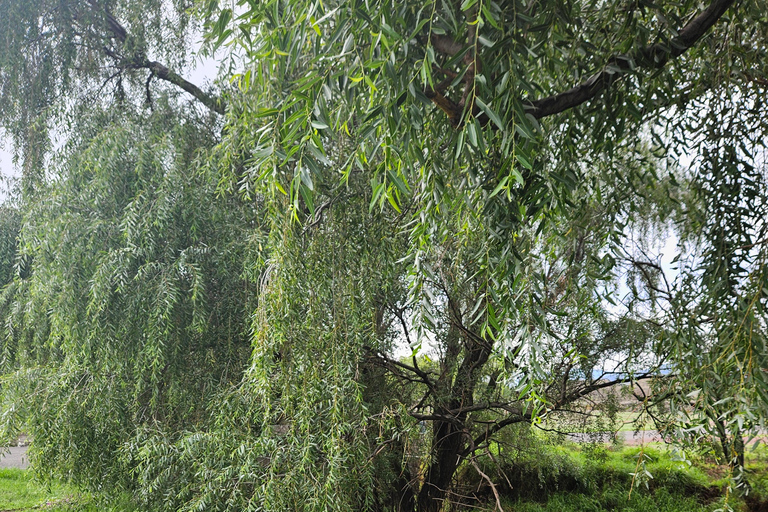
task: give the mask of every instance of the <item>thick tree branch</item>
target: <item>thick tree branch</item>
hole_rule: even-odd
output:
[[[432,34],[430,38],[431,43],[437,52],[446,55],[453,57],[463,50],[464,46],[447,36],[443,35]]]
[[[576,107],[594,98],[627,73],[637,68],[656,69],[662,68],[668,61],[681,55],[695,44],[725,13],[734,4],[735,0],[714,0],[710,6],[689,22],[679,31],[677,36],[666,42],[660,42],[640,49],[628,55],[616,55],[611,57],[604,68],[580,84],[564,92],[530,102],[524,107],[527,113],[538,119],[554,115]],[[424,94],[447,114],[453,127],[460,127],[463,121],[466,97],[462,97],[462,102],[456,103],[443,95],[441,91],[428,90]],[[434,35],[429,39],[435,50],[445,55],[454,56],[466,48],[449,37]],[[470,69],[466,76],[474,78],[474,69]],[[465,76],[465,85],[469,83]]]
[[[182,89],[190,94],[212,111],[223,116],[226,110],[223,101],[219,98],[207,94],[194,84],[188,81],[159,62],[146,60],[144,67],[152,71],[157,78],[164,80]]]
[[[538,119],[557,114],[580,105],[593,98],[609,87],[620,77],[635,67],[646,68],[661,68],[671,59],[681,55],[695,44],[725,13],[736,0],[715,0],[709,7],[683,27],[668,43],[659,43],[643,48],[629,56],[614,56],[605,68],[580,84],[565,92],[531,102],[526,108],[527,113]]]
[[[438,90],[428,88],[424,93],[426,97],[430,100],[448,116],[450,121],[453,126],[461,126],[463,108],[445,96]]]
[[[140,52],[127,59],[128,64],[123,64],[123,68],[140,69],[147,69],[156,77],[172,84],[190,94],[212,111],[220,115],[224,115],[226,109],[225,104],[221,98],[207,94],[194,84],[185,79],[160,62],[149,60]],[[106,8],[101,8],[96,0],[88,0],[93,9],[103,9],[107,27],[117,42],[123,45],[127,42],[129,36],[127,31]],[[117,59],[120,57],[105,46],[104,51],[109,57]]]

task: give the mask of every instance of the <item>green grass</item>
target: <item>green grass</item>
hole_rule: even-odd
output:
[[[29,471],[18,469],[0,469],[0,511],[12,510],[21,512],[25,511],[44,510],[48,512],[134,512],[138,510],[126,500],[116,503],[106,503],[67,485],[59,483],[49,484],[36,481]]]
[[[0,510],[29,508],[43,505],[49,502],[68,500],[72,494],[65,487],[58,485],[47,486],[33,481],[27,471],[19,469],[0,469]]]
[[[704,504],[694,497],[685,496],[670,492],[666,489],[662,488],[654,492],[634,492],[631,497],[624,489],[608,488],[599,493],[585,494],[560,492],[551,495],[545,503],[540,503],[528,501],[510,502],[505,503],[505,510],[513,510],[517,512],[607,512],[611,511],[640,512],[692,512],[711,511],[722,507],[722,503]]]
[[[728,466],[718,466],[712,457],[689,453],[685,459],[662,444],[650,444],[643,447],[626,447],[620,448],[597,445],[564,443],[552,445],[544,443],[540,446],[531,445],[523,455],[508,456],[505,468],[511,480],[512,490],[507,486],[499,486],[504,509],[519,512],[598,512],[621,511],[676,512],[713,511],[724,508],[725,503],[736,512],[747,512],[751,510],[768,510],[768,448],[764,447],[747,452],[747,478],[751,486],[750,494],[745,497],[737,491],[725,496],[725,491],[730,482]],[[486,491],[482,494],[486,510],[494,509],[493,495]],[[493,472],[494,465],[488,464],[485,472]],[[496,459],[504,459],[504,454],[498,454]],[[501,479],[494,474],[497,483]]]

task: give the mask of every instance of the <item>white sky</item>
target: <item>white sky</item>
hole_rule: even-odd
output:
[[[4,202],[7,196],[6,190],[9,179],[19,175],[14,166],[13,167],[11,148],[9,143],[4,143],[4,134],[0,130],[0,203]]]

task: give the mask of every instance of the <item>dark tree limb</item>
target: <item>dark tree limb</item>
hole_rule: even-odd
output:
[[[464,49],[464,45],[457,42],[448,36],[442,35],[432,34],[430,38],[431,43],[435,50],[439,53],[452,57],[456,55]]]
[[[596,97],[624,75],[638,68],[659,69],[665,66],[670,60],[680,56],[695,44],[725,13],[734,4],[736,0],[714,0],[709,7],[685,25],[674,38],[642,48],[628,55],[616,55],[611,57],[604,68],[583,82],[566,91],[529,102],[525,107],[526,112],[537,119],[555,115],[576,107]],[[457,128],[461,126],[466,108],[463,102],[456,103],[446,97],[439,91],[425,91],[426,96],[447,114],[452,126]],[[454,56],[466,48],[449,37],[440,35],[432,35],[430,41],[435,50],[445,55]],[[474,77],[474,68],[467,75]]]
[[[429,88],[423,94],[447,115],[452,125],[456,127],[461,126],[463,108],[442,94],[440,91]]]
[[[152,104],[152,99],[150,86],[152,78],[153,78],[154,74],[155,73],[151,72],[150,73],[145,83],[146,100],[146,104],[151,108],[149,109],[153,109]]]
[[[207,94],[194,84],[188,81],[159,62],[146,60],[143,67],[152,71],[157,78],[164,80],[176,86],[189,93],[209,109],[214,112],[220,115],[224,115],[226,110],[224,103],[220,98]]]
[[[671,59],[680,56],[697,42],[725,13],[736,0],[715,0],[709,7],[684,26],[670,42],[658,43],[641,49],[630,56],[614,56],[605,68],[580,84],[567,91],[531,102],[526,108],[527,113],[538,119],[554,115],[578,106],[592,99],[609,87],[620,77],[634,68],[643,68],[656,69],[661,68]]]
[[[190,94],[210,110],[220,115],[225,115],[226,105],[221,98],[205,93],[202,89],[187,80],[160,62],[150,60],[140,51],[127,59],[120,59],[118,54],[105,46],[104,51],[107,56],[120,61],[119,67],[126,69],[147,69],[157,78],[172,84]],[[106,26],[116,41],[121,45],[125,45],[129,37],[128,31],[119,22],[106,8],[101,8],[96,0],[88,0],[92,8],[103,12],[106,22]]]

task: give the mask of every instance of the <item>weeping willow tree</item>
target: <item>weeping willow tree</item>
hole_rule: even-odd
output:
[[[765,190],[765,16],[758,2],[659,5],[646,3],[532,2],[335,3],[277,1],[205,4],[211,49],[228,45],[244,67],[234,80],[240,90],[230,98],[222,160],[232,171],[221,184],[227,190],[282,198],[279,214],[303,226],[322,226],[358,179],[370,182],[369,214],[357,219],[363,226],[372,215],[387,215],[404,242],[397,275],[408,291],[369,313],[374,322],[365,362],[383,369],[400,409],[373,410],[372,418],[393,418],[395,427],[370,449],[373,457],[394,452],[401,461],[393,500],[380,507],[437,511],[460,496],[457,474],[472,466],[482,475],[480,460],[494,436],[512,423],[536,421],[602,386],[593,369],[608,361],[621,361],[612,372],[630,381],[660,371],[672,388],[661,395],[678,407],[688,432],[713,433],[730,444],[735,467],[743,463],[741,437],[765,424],[765,350],[764,196]],[[645,256],[649,223],[675,232],[683,243],[674,283],[657,261]],[[619,262],[636,285],[625,299],[604,285],[619,273]],[[386,325],[411,353],[389,352],[380,325]],[[326,352],[297,338],[293,348],[324,361]],[[605,311],[606,304],[623,299],[627,319]],[[268,482],[290,478],[291,472],[267,473]],[[308,463],[314,466],[329,460],[320,453]],[[286,484],[278,493],[289,499],[292,487]],[[270,380],[294,377],[279,373]],[[330,388],[326,400],[339,396]]]
[[[166,105],[155,114],[92,112],[85,129],[70,141],[55,160],[58,174],[24,202],[15,278],[2,291],[6,317],[3,341],[3,423],[7,435],[24,431],[37,438],[31,460],[41,474],[62,475],[92,487],[111,486],[131,488],[131,441],[146,430],[176,431],[201,422],[207,415],[206,404],[222,390],[239,381],[250,350],[245,317],[249,302],[248,281],[242,274],[248,246],[258,237],[257,206],[214,195],[216,180],[193,166],[199,148],[210,145],[212,134],[191,122],[178,125],[173,109]]]
[[[181,78],[195,24],[184,2],[59,1],[39,2],[0,0],[0,21],[7,30],[0,47],[1,119],[14,138],[25,172],[18,228],[8,210],[7,278],[3,294],[3,420],[6,434],[24,429],[34,434],[34,464],[42,474],[66,476],[93,487],[128,489],[146,505],[168,510],[448,510],[452,503],[481,500],[463,487],[470,473],[497,493],[495,445],[514,424],[530,424],[577,407],[581,398],[611,386],[656,376],[662,397],[677,407],[687,432],[715,433],[737,466],[743,463],[741,439],[765,423],[765,143],[765,15],[758,1],[666,4],[575,2],[320,2],[280,0],[198,4],[208,50],[224,53],[231,70],[221,97]],[[674,280],[645,251],[661,227],[674,231],[684,245]],[[50,152],[49,124],[65,136],[64,148]],[[627,268],[630,294],[615,285]]]
[[[211,398],[240,380],[250,351],[247,314],[252,296],[245,263],[260,235],[259,205],[215,195],[217,176],[203,173],[198,159],[217,141],[223,104],[215,95],[181,77],[194,61],[190,50],[197,33],[188,2],[158,2],[39,1],[0,1],[0,24],[5,35],[0,46],[0,119],[14,147],[22,172],[19,205],[20,228],[3,234],[12,240],[2,269],[12,277],[3,290],[3,414],[4,438],[25,431],[36,438],[32,458],[40,475],[66,477],[93,488],[133,489],[133,460],[147,432],[179,432],[205,420]]]

